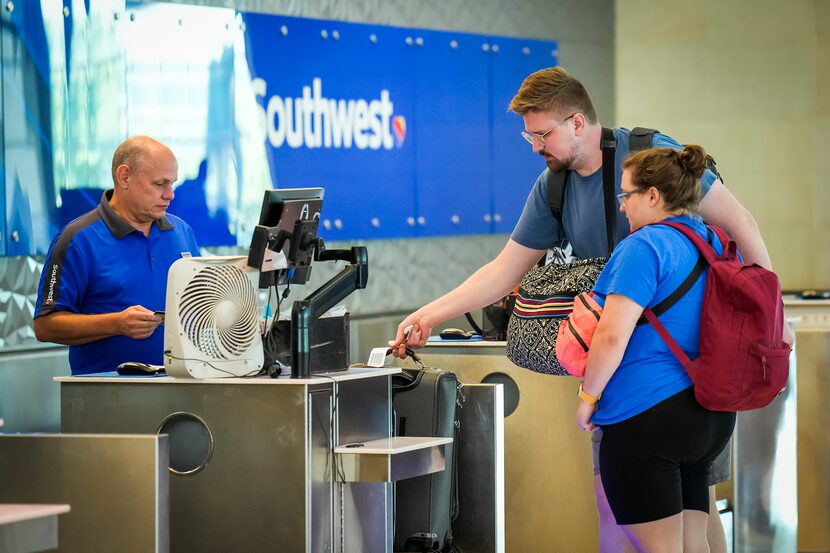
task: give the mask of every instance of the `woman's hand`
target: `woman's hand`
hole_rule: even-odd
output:
[[[578,405],[576,415],[576,422],[581,429],[585,431],[594,431],[598,429],[598,426],[590,422],[590,420],[596,410],[596,404],[590,404],[582,400],[578,400]]]

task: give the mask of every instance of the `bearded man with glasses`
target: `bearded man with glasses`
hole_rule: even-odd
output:
[[[522,137],[530,143],[533,151],[544,158],[547,167],[538,177],[527,199],[521,216],[505,247],[495,259],[477,271],[457,288],[416,311],[400,323],[392,347],[396,355],[403,357],[405,347],[423,347],[434,327],[448,320],[491,304],[508,294],[549,249],[568,241],[576,258],[603,257],[607,255],[601,149],[602,128],[592,101],[583,84],[560,67],[539,70],[527,77],[508,108],[524,119]],[[723,228],[736,241],[745,260],[772,270],[770,258],[755,219],[730,192],[713,172],[707,170],[701,179],[700,211],[706,223]],[[598,455],[601,432],[594,432],[594,486],[600,518],[600,552],[605,553],[634,552],[634,548],[617,525],[608,506],[599,476]],[[712,553],[726,552],[726,541],[714,501],[715,484],[729,479],[730,444],[715,462],[710,489],[709,544]],[[547,189],[549,174],[566,171],[566,192],[560,221],[552,213]],[[621,194],[622,161],[630,155],[629,129],[616,127],[613,132],[617,145],[615,156],[615,194]],[[682,146],[669,136],[656,132],[652,138],[652,147],[667,147],[682,151]],[[629,225],[623,213],[617,211],[614,232],[618,242],[629,233]],[[785,342],[792,344],[795,338],[785,324]]]

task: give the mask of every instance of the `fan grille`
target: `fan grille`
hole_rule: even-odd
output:
[[[205,355],[218,360],[236,359],[250,348],[259,331],[258,325],[256,293],[251,282],[244,272],[235,266],[225,265],[204,267],[188,283],[181,297],[179,318],[183,332],[197,349]],[[231,320],[227,321],[229,304],[231,308]]]

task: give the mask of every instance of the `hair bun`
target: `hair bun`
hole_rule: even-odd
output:
[[[692,144],[686,145],[682,151],[677,152],[677,156],[683,171],[692,175],[695,179],[699,179],[702,175],[707,165],[707,154],[701,146]]]

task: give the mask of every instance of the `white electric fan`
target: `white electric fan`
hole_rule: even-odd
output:
[[[202,379],[246,376],[257,374],[263,365],[263,348],[260,334],[257,295],[259,272],[247,266],[247,258],[236,256],[185,257],[175,261],[169,269],[167,286],[164,340],[165,369],[170,376]]]

